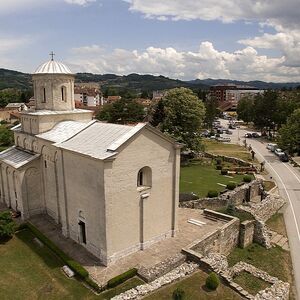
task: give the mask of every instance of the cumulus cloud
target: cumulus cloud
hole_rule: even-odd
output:
[[[193,52],[189,51],[179,51],[172,47],[164,48],[149,47],[143,51],[119,49],[109,52],[96,45],[77,48],[72,49],[71,57],[69,62],[74,71],[81,72],[106,73],[128,74],[133,73],[163,75],[173,78],[179,78],[185,80],[197,78],[202,79],[210,77],[213,78],[222,78],[246,80],[251,80],[255,79],[267,81],[276,81],[280,82],[289,81],[300,81],[300,69],[290,66],[285,66],[285,57],[271,58],[264,55],[259,55],[257,51],[252,47],[248,46],[240,50],[233,52],[217,51],[211,42],[202,42],[199,47],[198,51]]]

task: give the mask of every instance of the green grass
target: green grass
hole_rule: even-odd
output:
[[[208,275],[202,271],[199,271],[184,279],[180,281],[166,286],[151,294],[143,299],[148,300],[168,300],[172,299],[172,295],[173,291],[177,288],[183,289],[185,293],[185,300],[212,300],[216,299],[229,300],[233,300],[242,299],[239,295],[226,286],[221,283],[216,291],[208,291],[205,287],[205,281]]]
[[[275,188],[275,183],[272,181],[268,181],[267,180],[263,181],[264,190],[265,189],[266,191],[270,191],[274,186]]]
[[[16,233],[14,237],[5,243],[0,244],[0,267],[1,271],[0,280],[0,295],[5,295],[5,299],[9,300],[28,299],[94,299],[102,300],[103,299],[110,299],[110,297],[142,283],[142,281],[136,278],[132,278],[116,288],[106,291],[97,296],[75,279],[69,279],[62,273],[61,269],[63,263],[50,249],[45,246],[39,246],[34,240],[34,236],[29,230],[25,229]]]
[[[255,295],[261,290],[263,290],[271,286],[271,284],[259,278],[258,278],[247,272],[244,271],[242,272],[234,278],[234,282],[238,284],[251,294],[254,296]]]
[[[200,197],[206,197],[209,190],[215,190],[219,192],[225,189],[225,187],[218,184],[219,183],[226,185],[232,181],[236,183],[242,182],[244,175],[229,175],[234,178],[227,177],[220,174],[220,170],[216,170],[214,165],[203,165],[200,163],[195,162],[187,166],[181,168],[180,183],[180,192],[192,192],[196,193]]]
[[[292,271],[292,264],[290,256],[288,252],[277,246],[273,247],[268,250],[261,246],[255,243],[243,249],[239,248],[235,248],[227,258],[230,266],[234,265],[240,261],[243,261],[253,265],[267,272],[272,276],[279,278],[280,280],[288,282],[292,284],[293,280]],[[289,299],[295,299],[295,298],[292,292]]]
[[[243,147],[235,144],[231,144],[219,142],[212,140],[203,140],[203,143],[205,147],[205,151],[216,155],[223,155],[238,158],[247,161],[252,162],[251,156],[249,152]]]
[[[282,235],[287,236],[285,225],[284,218],[282,213],[276,213],[268,220],[267,220],[266,224],[268,228]]]

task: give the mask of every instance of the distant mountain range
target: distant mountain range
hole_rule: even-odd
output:
[[[199,80],[199,79],[188,81],[177,80],[162,76],[145,75],[133,74],[121,76],[113,74],[104,74],[104,75],[88,73],[76,73],[76,82],[98,82],[103,88],[110,87],[131,89],[139,92],[144,91],[163,90],[178,87],[185,87],[195,89],[208,89],[210,86],[218,84],[232,84],[252,86],[261,89],[272,89],[293,88],[300,86],[300,82],[294,83],[289,82],[287,83],[277,83],[258,81],[251,81],[247,82],[234,80],[220,79],[211,79]],[[28,74],[16,71],[4,69],[0,69],[0,90],[7,88],[28,89],[32,87],[31,74]]]

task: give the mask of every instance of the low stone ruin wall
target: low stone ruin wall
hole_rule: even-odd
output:
[[[195,241],[182,250],[188,255],[189,249],[202,255],[206,255],[211,252],[227,255],[238,245],[239,237],[239,226],[240,222],[237,218],[226,215],[220,213],[205,209],[203,213],[210,217],[227,221],[221,228],[216,229],[216,230],[205,235],[200,239]]]
[[[242,248],[244,248],[248,246],[253,243],[254,233],[255,224],[255,220],[249,220],[242,222],[240,225],[240,231],[239,242],[239,246]]]
[[[236,164],[241,166],[250,167],[251,165],[250,163],[240,159],[233,157],[226,156],[222,155],[216,155],[211,153],[205,152],[203,153],[204,157],[215,159],[220,158],[226,162]]]
[[[201,209],[208,208],[206,209],[218,210],[223,208],[232,203],[237,206],[249,201],[255,197],[260,196],[263,190],[262,185],[262,180],[253,180],[252,182],[242,185],[238,187],[231,191],[227,191],[226,193],[222,194],[218,197],[212,198],[203,198],[195,200],[185,201],[180,201],[179,206],[184,208]]]
[[[272,216],[285,204],[285,200],[279,196],[273,194],[269,194],[264,200],[258,203],[251,203],[250,202],[248,206],[241,206],[237,208],[248,212],[254,216],[255,218],[264,222],[266,221]]]
[[[141,267],[138,270],[138,275],[147,282],[150,282],[162,276],[184,263],[186,259],[186,255],[180,253],[176,255],[171,257],[170,257],[165,260],[158,263],[152,267],[149,268]]]

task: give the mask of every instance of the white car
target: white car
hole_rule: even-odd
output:
[[[229,142],[232,140],[228,137],[219,137],[215,139],[218,141],[221,142]]]
[[[282,149],[278,148],[274,151],[275,155],[279,156],[284,155],[284,151],[283,153]]]
[[[266,147],[267,149],[271,151],[273,148],[277,146],[275,143],[268,143]]]

